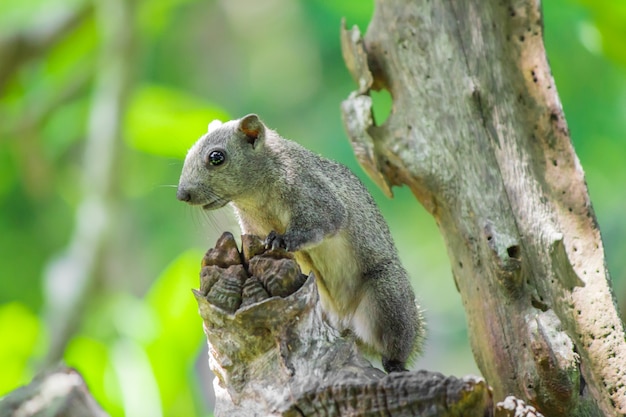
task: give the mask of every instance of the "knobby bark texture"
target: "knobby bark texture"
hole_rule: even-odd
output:
[[[543,46],[543,25],[539,0],[378,0],[372,21],[363,38],[357,28],[342,31],[343,56],[359,88],[342,105],[343,119],[358,159],[375,181],[389,194],[393,185],[407,184],[436,221],[445,240],[454,278],[465,308],[473,351],[478,365],[494,391],[495,402],[512,394],[537,407],[546,416],[626,415],[626,350],[624,331],[611,290],[599,229],[588,195],[583,172],[573,147]],[[372,121],[370,90],[388,90],[393,98],[392,113],[383,123]]]

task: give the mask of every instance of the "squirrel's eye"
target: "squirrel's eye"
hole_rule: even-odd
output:
[[[221,151],[211,151],[208,156],[207,161],[209,165],[216,166],[222,164],[225,160],[225,156],[223,152]]]

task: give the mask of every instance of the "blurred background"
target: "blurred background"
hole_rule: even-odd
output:
[[[227,207],[208,216],[177,201],[174,193],[186,151],[214,118],[231,119],[256,111],[270,127],[319,153],[347,164],[366,182],[386,216],[429,322],[429,338],[425,353],[413,366],[455,375],[478,373],[469,348],[463,309],[452,279],[444,246],[434,222],[406,189],[396,189],[393,201],[384,197],[357,165],[340,121],[339,104],[355,87],[342,61],[338,38],[341,17],[365,31],[374,6],[369,0],[149,0],[4,0],[0,2],[0,342],[0,396],[29,381],[40,368],[63,359],[82,373],[96,398],[112,416],[210,416],[212,388],[200,318],[190,289],[198,286],[199,260],[223,230],[239,230]],[[615,0],[554,0],[544,3],[545,44],[579,158],[583,166],[605,244],[607,261],[622,312],[626,310],[626,98],[626,3]],[[375,96],[375,114],[383,115],[391,109],[388,96]]]

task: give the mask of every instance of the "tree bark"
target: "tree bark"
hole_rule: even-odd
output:
[[[436,220],[446,244],[456,284],[465,307],[473,351],[479,367],[494,391],[495,402],[512,394],[537,407],[546,416],[618,415],[626,413],[626,350],[624,331],[611,290],[600,234],[585,183],[583,171],[571,144],[569,133],[544,50],[542,18],[538,0],[451,0],[445,1],[377,0],[375,13],[364,39],[356,28],[341,34],[345,60],[359,87],[342,106],[345,125],[362,166],[388,194],[393,185],[406,184]],[[393,99],[392,113],[384,123],[373,123],[369,90],[388,89]]]

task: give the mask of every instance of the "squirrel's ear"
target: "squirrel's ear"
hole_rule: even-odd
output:
[[[263,135],[265,131],[265,127],[261,121],[256,114],[250,114],[240,119],[239,124],[239,130],[244,133],[249,143],[256,147],[257,139],[262,139]]]
[[[220,127],[221,127],[223,123],[220,120],[216,119],[212,121],[211,121],[208,126],[207,133],[210,133],[216,130]]]

